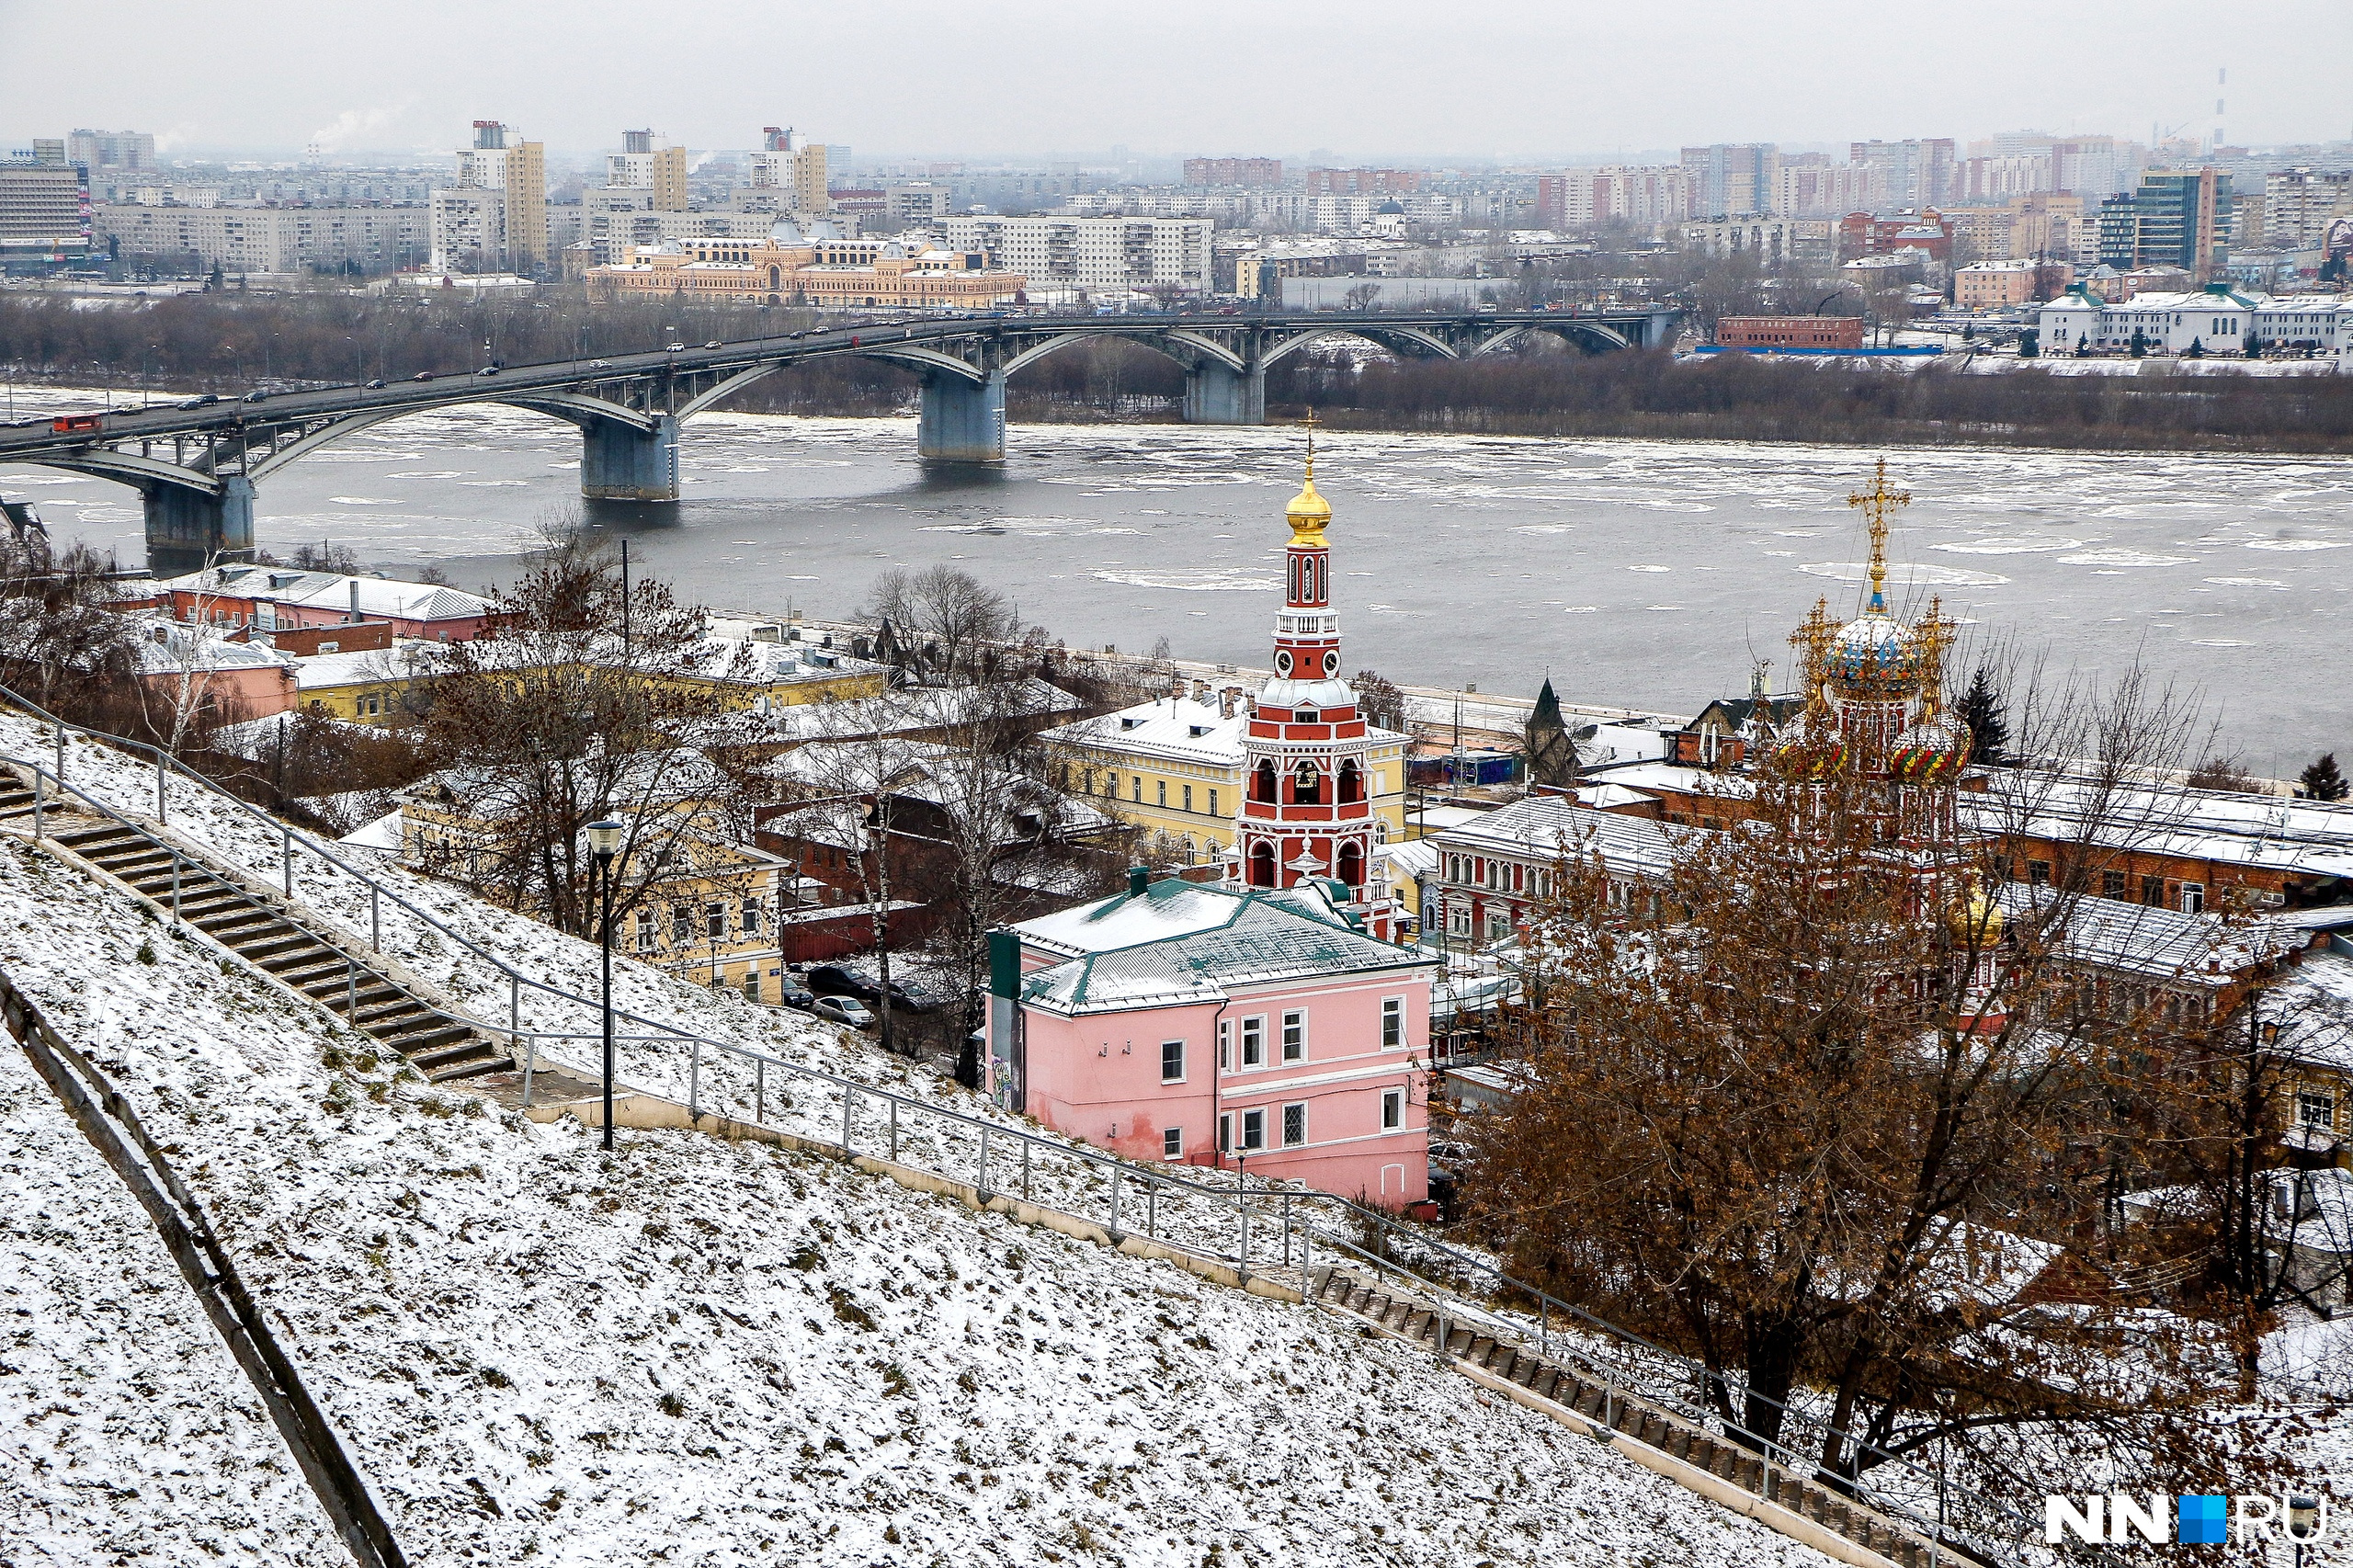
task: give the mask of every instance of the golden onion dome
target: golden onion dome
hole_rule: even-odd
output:
[[[2001,939],[2005,924],[2001,909],[1982,881],[1972,877],[1968,896],[1954,905],[1949,915],[1949,923],[1955,935],[1966,941],[1973,941],[1982,947],[1991,947]]]
[[[1309,432],[1302,490],[1287,505],[1286,517],[1293,531],[1292,546],[1321,546],[1325,542],[1323,536],[1332,516],[1332,507],[1317,490],[1313,482],[1314,449],[1313,445],[1314,417],[1312,410],[1306,422]]]
[[[1313,484],[1311,459],[1310,468],[1302,491],[1290,502],[1286,509],[1286,517],[1293,531],[1293,545],[1320,544],[1324,542],[1324,531],[1332,517],[1332,508]]]

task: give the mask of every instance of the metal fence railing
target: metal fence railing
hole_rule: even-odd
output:
[[[1801,1403],[1753,1398],[1781,1412],[1780,1432],[1769,1440],[1723,1415],[1753,1402],[1736,1372],[1709,1368],[1510,1275],[1492,1257],[1460,1247],[1390,1213],[1332,1195],[1228,1172],[1140,1163],[1021,1125],[1007,1115],[975,1114],[617,1006],[614,1016],[641,1056],[685,1056],[684,1098],[691,1115],[714,1114],[831,1144],[848,1155],[878,1156],[971,1186],[985,1199],[1007,1194],[1101,1224],[1115,1240],[1139,1234],[1233,1267],[1242,1277],[1278,1273],[1308,1282],[1317,1263],[1355,1265],[1403,1279],[1456,1322],[1538,1354],[1623,1398],[1648,1404],[1749,1449],[1764,1460],[1769,1486],[1784,1477],[1836,1491],[1917,1533],[1935,1555],[2008,1564],[2039,1556],[2040,1522],[2006,1502],[1971,1491],[1908,1458],[1862,1445],[1859,1473],[1829,1474],[1813,1457],[1826,1451],[1830,1425]],[[273,851],[280,890],[332,919],[332,903],[381,950],[388,918],[432,934],[457,971],[471,964],[504,987],[508,1017],[460,1017],[479,1031],[510,1037],[529,1073],[543,1040],[599,1039],[602,1003],[523,969],[444,921],[383,876],[224,790],[153,746],[78,730],[110,751],[153,759],[156,821],[168,822],[172,780],[232,811],[253,841],[213,852]],[[37,834],[44,828],[51,800],[72,799],[137,833],[148,828],[67,778],[66,724],[1,687],[0,700],[54,729],[53,756],[6,757],[34,777]],[[524,997],[555,1005],[524,1027]],[[580,1027],[552,1027],[569,1011]]]

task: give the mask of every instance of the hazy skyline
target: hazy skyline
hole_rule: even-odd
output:
[[[1721,141],[1834,142],[1874,137],[1982,136],[2002,130],[2206,135],[2215,127],[2216,68],[2229,68],[2225,127],[2234,143],[2326,141],[2353,133],[2353,103],[2340,63],[2353,49],[2353,7],[2339,0],[2289,0],[2235,29],[2211,6],[2156,0],[2098,29],[2021,0],[1904,12],[1860,0],[1797,0],[1777,8],[1701,0],[1668,9],[1586,4],[1487,6],[1463,17],[1382,0],[1258,6],[1207,0],[1154,14],[1036,0],[978,6],[912,0],[884,10],[798,4],[704,6],[667,19],[613,0],[413,0],[399,6],[233,0],[203,7],[117,0],[99,12],[0,0],[0,146],[83,127],[154,131],[163,155],[206,150],[447,153],[488,117],[569,153],[617,145],[620,129],[647,125],[696,149],[748,147],[763,124],[787,124],[866,155],[1097,153],[1123,143],[1136,155],[1330,152],[1342,161],[1449,155],[1524,161]]]

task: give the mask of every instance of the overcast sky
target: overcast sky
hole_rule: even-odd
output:
[[[1188,0],[1164,6],[1032,0],[772,0],[665,5],[643,0],[111,0],[97,6],[0,0],[0,148],[82,127],[153,131],[167,152],[444,152],[466,141],[473,119],[501,119],[561,153],[615,147],[620,128],[649,126],[697,149],[749,147],[770,123],[873,154],[1197,153],[1331,154],[1347,162],[1483,157],[1518,161],[1721,141],[1834,142],[1868,137],[1977,136],[2021,127],[2147,137],[2154,124],[2202,135],[2214,129],[2215,71],[2226,66],[2229,140],[2255,145],[2353,134],[2353,0],[2279,0],[2248,15],[2202,0],[2153,0],[2089,14],[2036,0],[1901,5],[1883,0],[1680,0],[1671,3]]]

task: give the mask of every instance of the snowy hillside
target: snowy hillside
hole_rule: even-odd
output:
[[[1825,1562],[1329,1313],[1241,1295],[1179,1272],[917,1195],[825,1159],[686,1134],[631,1134],[609,1163],[574,1123],[540,1126],[388,1073],[353,1035],[13,841],[0,847],[0,965],[116,1077],[204,1200],[417,1562],[741,1562],[775,1552],[814,1562],[1815,1563]],[[127,1199],[17,1061],[4,1081],[12,1190],[55,1197],[17,1205],[8,1243],[40,1262],[9,1304],[43,1319],[37,1357],[10,1348],[0,1374],[1,1454],[106,1485],[44,1484],[50,1558],[0,1550],[0,1561],[87,1562],[142,1535],[155,1560],[324,1563],[338,1558],[283,1458],[244,1514],[266,1426]],[[827,1056],[845,1054],[821,1030],[651,975],[632,983]],[[68,1357],[87,1367],[73,1420],[54,1414]]]

